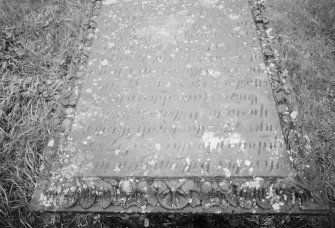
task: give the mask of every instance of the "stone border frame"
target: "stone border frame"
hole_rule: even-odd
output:
[[[255,23],[258,36],[271,86],[277,109],[279,115],[285,143],[287,147],[287,151],[291,165],[296,175],[296,181],[306,189],[312,192],[312,194],[326,202],[324,190],[320,188],[318,177],[316,175],[316,165],[315,161],[311,159],[312,155],[312,151],[308,135],[304,134],[304,129],[299,122],[298,117],[303,114],[298,112],[298,105],[297,100],[288,80],[288,72],[281,63],[279,52],[276,48],[280,45],[272,34],[273,28],[271,28],[269,19],[266,17],[267,11],[264,4],[265,0],[248,0]]]
[[[183,178],[145,177],[106,178],[92,177],[63,180],[59,183],[49,183],[51,166],[58,162],[57,151],[64,148],[75,114],[75,108],[80,96],[80,88],[85,76],[87,62],[95,34],[96,22],[102,6],[101,0],[91,0],[86,19],[83,24],[80,46],[70,66],[68,76],[70,83],[65,86],[60,101],[61,105],[59,113],[62,124],[51,136],[44,152],[39,181],[37,185],[29,208],[34,211],[85,212],[142,213],[156,212],[171,213],[232,213],[249,214],[253,213],[262,214],[283,213],[306,214],[329,214],[329,208],[321,194],[315,194],[311,181],[305,179],[304,175],[307,168],[306,162],[303,158],[302,153],[310,152],[309,142],[299,135],[296,119],[298,112],[294,96],[286,81],[287,74],[281,69],[278,52],[273,47],[273,40],[268,32],[268,21],[263,14],[265,8],[262,4],[263,0],[248,0],[254,20],[279,115],[285,141],[292,166],[297,173],[297,178],[293,179],[288,177],[240,177],[229,178],[211,177],[187,177]]]
[[[86,18],[83,22],[80,35],[79,36],[79,45],[73,59],[70,64],[67,77],[68,82],[63,87],[61,97],[59,100],[59,108],[57,110],[60,122],[59,126],[51,132],[47,145],[45,147],[43,155],[43,162],[40,169],[40,180],[46,180],[50,177],[49,171],[57,158],[57,150],[64,148],[66,140],[70,132],[75,115],[75,109],[79,99],[81,86],[85,76],[87,63],[89,56],[91,47],[93,43],[95,33],[94,32],[96,28],[96,21],[99,15],[101,7],[101,0],[90,0],[90,4],[89,7],[85,13]]]

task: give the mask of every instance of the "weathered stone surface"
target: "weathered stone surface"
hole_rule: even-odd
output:
[[[146,2],[129,1],[129,2],[111,2],[103,7],[88,67],[88,74],[81,91],[81,95],[67,150],[70,157],[67,164],[62,167],[61,172],[76,163],[78,170],[73,170],[77,175],[100,176],[231,176],[247,176],[260,175],[277,176],[288,175],[289,171],[284,153],[285,149],[279,122],[267,76],[264,72],[264,65],[250,12],[245,1],[224,2],[220,1],[181,1],[174,3],[170,1]]]
[[[298,210],[303,201],[313,201],[305,190],[292,187],[292,173],[278,115],[254,25],[247,0],[216,0],[146,1],[106,0],[102,6],[101,14],[97,21],[97,28],[73,123],[67,140],[55,148],[56,158],[48,172],[50,177],[39,182],[34,196],[32,209],[37,210],[61,210],[84,211],[88,209],[95,211],[108,210],[116,212],[149,212],[172,211],[195,212],[252,212],[291,211]],[[296,196],[298,191],[303,197]]]

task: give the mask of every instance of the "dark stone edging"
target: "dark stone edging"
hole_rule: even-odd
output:
[[[35,195],[31,204],[31,211],[81,212],[104,211],[108,212],[131,213],[165,212],[194,213],[292,213],[323,214],[327,213],[328,208],[323,206],[322,201],[318,195],[312,195],[309,185],[304,179],[299,178],[295,180],[281,177],[247,178],[218,178],[198,177],[176,178],[146,178],[142,177],[106,178],[77,178],[70,180],[63,180],[59,185],[51,180],[50,167],[57,165],[58,150],[64,149],[67,137],[70,132],[75,113],[75,108],[79,98],[81,85],[86,73],[86,65],[95,34],[96,20],[100,12],[101,0],[92,0],[82,31],[82,41],[75,59],[71,64],[68,76],[70,82],[64,90],[61,102],[60,114],[62,121],[61,127],[54,132],[44,152],[44,164],[41,168],[41,179],[36,187]],[[296,166],[294,162],[301,150],[298,133],[294,117],[298,114],[293,94],[287,85],[285,79],[286,75],[281,69],[266,32],[266,20],[262,15],[262,8],[261,1],[249,0],[251,6],[270,79],[280,118],[286,143],[289,151],[292,156],[292,167]]]

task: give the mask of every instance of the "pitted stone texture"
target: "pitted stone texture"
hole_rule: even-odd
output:
[[[176,177],[191,176],[288,176],[290,171],[285,155],[285,147],[277,113],[268,79],[264,71],[264,66],[250,11],[246,1],[195,1],[108,1],[103,5],[87,70],[88,74],[84,82],[68,146],[63,153],[68,158],[58,172],[80,176],[170,176]]]

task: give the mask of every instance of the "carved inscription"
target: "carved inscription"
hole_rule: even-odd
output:
[[[116,1],[112,4],[106,5],[102,12],[93,49],[103,51],[93,51],[88,66],[88,74],[83,86],[72,131],[70,135],[76,149],[84,153],[92,155],[89,161],[82,161],[91,164],[87,175],[98,176],[243,176],[266,175],[271,176],[286,175],[289,171],[284,155],[285,147],[279,121],[255,32],[248,7],[238,2],[231,4],[219,0],[209,4],[203,4],[204,1],[142,1]]]

